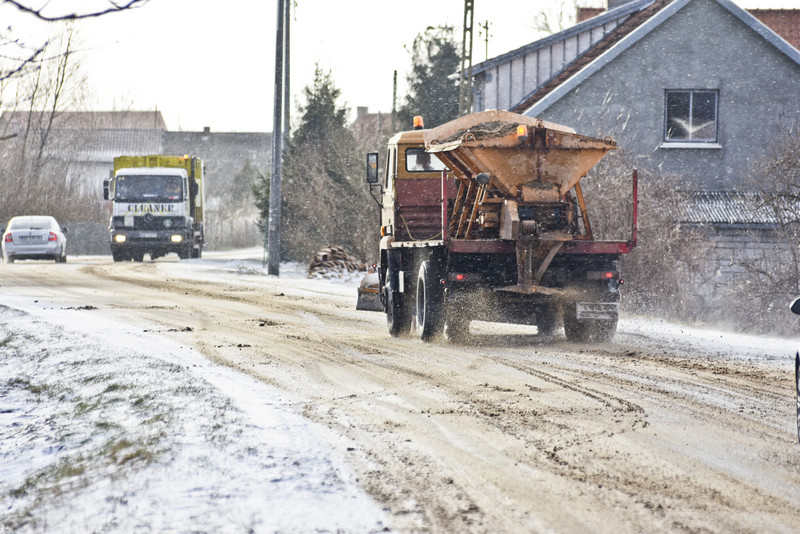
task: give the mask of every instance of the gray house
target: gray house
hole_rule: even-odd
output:
[[[788,125],[800,121],[800,52],[748,12],[727,0],[641,0],[626,2],[609,0],[610,9],[569,29],[473,67],[476,110],[502,108],[568,125],[585,134],[612,135],[626,152],[647,157],[650,166],[661,173],[683,177],[681,189],[706,191],[735,190],[741,184],[742,174],[764,151],[765,143]]]
[[[791,245],[787,243],[773,214],[763,208],[761,198],[753,191],[748,174],[753,163],[768,152],[768,144],[791,125],[800,126],[800,52],[752,14],[727,0],[609,0],[609,9],[570,28],[473,67],[474,106],[475,110],[506,109],[567,125],[586,135],[613,136],[623,153],[650,177],[669,185],[681,201],[657,205],[668,214],[683,243],[699,238],[694,247],[678,247],[696,255],[669,267],[678,272],[683,265],[687,308],[705,318],[730,307],[740,289],[759,285],[756,273],[781,268],[781,258],[791,257]],[[776,10],[776,13],[757,12],[761,19],[795,23],[779,28],[790,39],[800,23],[800,10]],[[785,296],[757,303],[748,296],[741,308],[746,315],[771,306]]]

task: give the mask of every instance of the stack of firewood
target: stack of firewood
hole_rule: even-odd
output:
[[[308,273],[309,277],[321,276],[326,277],[365,270],[365,266],[346,253],[342,247],[336,246],[329,246],[324,248],[317,253],[309,264]]]

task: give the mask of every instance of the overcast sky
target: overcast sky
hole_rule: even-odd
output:
[[[141,8],[84,22],[81,26],[82,51],[81,66],[94,97],[93,110],[119,109],[161,110],[170,130],[197,131],[208,125],[213,131],[271,131],[272,121],[277,0],[227,0],[223,3],[204,0],[152,0]],[[357,106],[368,106],[371,111],[391,112],[393,71],[398,70],[398,104],[402,103],[406,76],[411,65],[410,44],[428,26],[447,24],[454,26],[460,41],[464,0],[405,0],[399,3],[382,0],[296,0],[291,29],[292,112],[304,86],[312,82],[316,62],[332,75],[335,84],[342,92],[341,103],[351,108],[353,117]],[[489,58],[536,40],[534,19],[541,6],[552,2],[526,0],[474,0],[474,64],[486,59],[484,35],[477,25],[490,21]],[[32,32],[30,18],[2,4],[0,12],[4,27],[9,24],[17,31]],[[799,0],[736,0],[737,4],[747,7],[795,8]],[[74,0],[73,4],[82,8],[87,0]],[[57,7],[66,2],[50,2]]]

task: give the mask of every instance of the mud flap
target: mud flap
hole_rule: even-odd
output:
[[[617,320],[618,316],[618,310],[619,304],[615,302],[578,302],[576,305],[576,318],[579,319]]]
[[[800,353],[796,353],[795,362],[795,372],[796,394],[796,412],[797,420],[798,440],[800,443]]]

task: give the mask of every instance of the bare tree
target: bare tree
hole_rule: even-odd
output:
[[[763,328],[775,332],[796,333],[796,320],[786,312],[788,302],[800,295],[800,131],[795,123],[783,126],[782,133],[774,138],[767,147],[765,155],[756,161],[748,174],[753,193],[752,198],[753,209],[760,224],[750,229],[750,246],[745,256],[736,263],[746,275],[736,291],[736,299],[750,303],[749,308],[760,311],[758,315],[748,317],[751,324],[757,317]]]
[[[106,7],[91,9],[80,12],[64,13],[58,11],[58,7],[51,6],[50,2],[45,2],[43,7],[36,8],[31,6],[28,2],[23,2],[16,0],[2,0],[6,3],[14,6],[21,11],[31,15],[41,20],[50,22],[63,21],[71,21],[89,18],[94,18],[113,13],[121,12],[134,8],[138,8],[149,2],[149,0],[128,0],[123,2],[119,2],[114,0],[107,0],[103,3]]]
[[[15,36],[10,26],[0,33],[0,105],[3,101],[2,96],[2,83],[6,80],[23,76],[41,61],[45,51],[50,45],[49,41],[34,45],[25,44],[24,39]],[[72,21],[98,17],[141,7],[150,0],[129,0],[122,2],[107,0],[100,4],[92,4],[99,7],[78,12],[64,12],[63,7],[46,2],[38,7],[33,7],[30,3],[17,0],[3,0],[2,4],[7,4],[15,7],[21,12],[43,22]]]
[[[539,13],[535,17],[533,21],[533,28],[544,36],[554,34],[575,24],[577,13],[577,0],[557,0],[553,2],[547,2]]]
[[[4,218],[18,213],[48,213],[61,219],[102,220],[104,210],[94,191],[82,191],[82,184],[70,180],[69,156],[74,152],[74,140],[54,137],[54,126],[61,112],[81,97],[81,92],[86,85],[74,52],[76,37],[74,26],[67,23],[65,32],[47,43],[41,61],[34,62],[35,66],[14,82],[16,102],[24,103],[24,107],[10,108],[4,115],[4,137],[9,138],[0,144],[3,154],[0,163],[0,180],[5,194],[0,199],[0,213]]]

